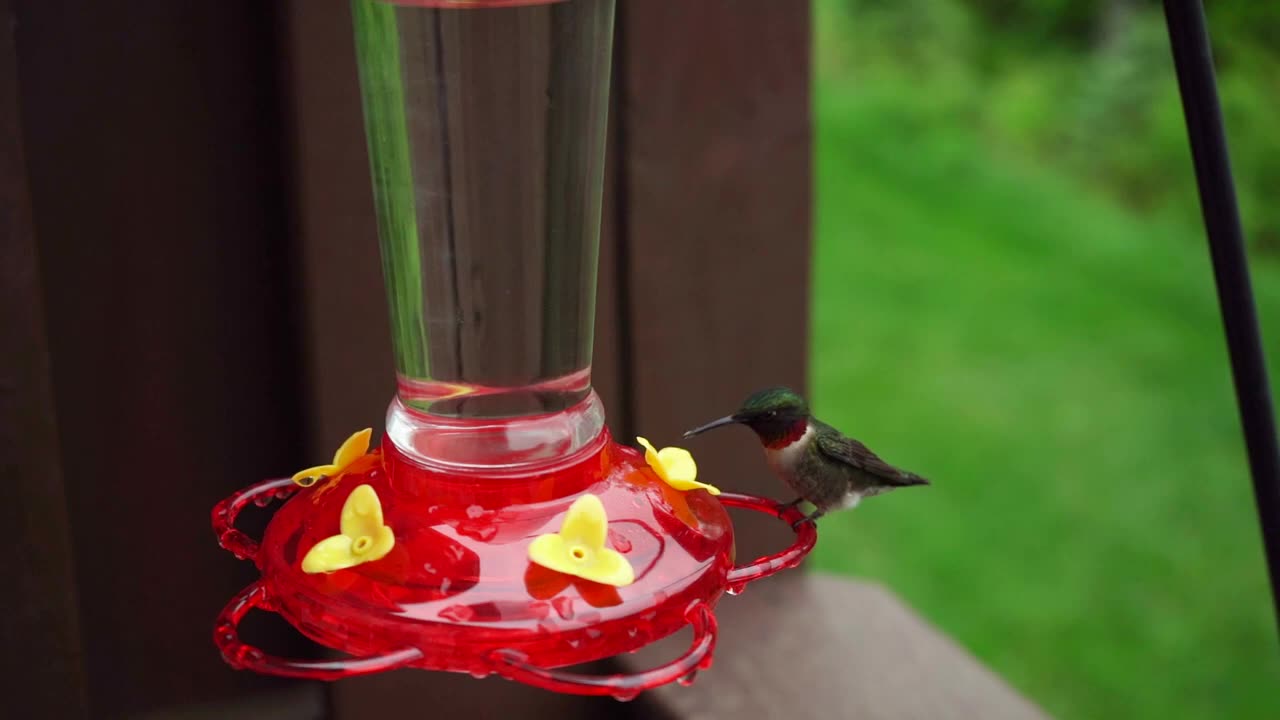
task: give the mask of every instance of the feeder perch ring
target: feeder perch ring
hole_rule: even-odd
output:
[[[239,623],[248,612],[255,609],[271,610],[266,592],[260,582],[254,582],[241,591],[220,613],[215,628],[215,642],[226,662],[236,668],[277,676],[328,681],[406,667],[423,654],[415,648],[406,648],[368,657],[339,659],[324,661],[309,661],[281,658],[267,653],[240,640],[238,630]]]
[[[627,674],[596,676],[543,668],[528,664],[519,652],[502,649],[492,654],[500,675],[519,682],[557,692],[581,695],[612,696],[620,700],[631,700],[644,689],[668,684],[674,681],[690,684],[698,671],[710,668],[717,636],[717,624],[711,608],[703,602],[694,602],[685,613],[694,633],[691,647],[681,656],[653,669]]]

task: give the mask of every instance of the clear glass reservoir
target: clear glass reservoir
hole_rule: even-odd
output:
[[[591,387],[590,373],[614,7],[614,0],[389,2],[354,0],[353,10],[371,168],[398,377],[398,391],[387,418],[388,436],[399,449],[420,462],[457,469],[533,469],[565,460],[600,436],[605,414]]]

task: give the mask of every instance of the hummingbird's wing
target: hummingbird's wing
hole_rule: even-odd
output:
[[[884,461],[862,443],[852,438],[846,437],[823,423],[821,426],[832,431],[817,433],[813,440],[820,453],[831,460],[842,463],[862,472],[883,480],[885,485],[902,486],[928,484],[927,480],[915,474],[897,468]]]

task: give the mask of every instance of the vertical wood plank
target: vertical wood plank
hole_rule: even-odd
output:
[[[289,160],[293,236],[300,273],[299,295],[302,308],[300,329],[309,431],[305,442],[314,457],[323,457],[356,429],[371,426],[382,432],[384,414],[395,391],[395,374],[386,297],[383,284],[357,74],[350,3],[343,0],[292,0],[282,4],[282,89],[286,102],[285,135]]]
[[[624,241],[628,271],[635,423],[652,440],[673,445],[686,429],[734,410],[748,393],[763,386],[785,384],[804,391],[807,356],[811,212],[809,3],[768,0],[647,0],[621,4],[621,113],[626,214]],[[705,478],[721,487],[790,499],[765,466],[755,439],[745,429],[727,429],[681,443],[694,452]],[[739,552],[760,551],[783,536],[749,521],[739,527]]]
[[[0,527],[6,528],[9,543],[24,550],[11,555],[6,571],[8,603],[0,618],[0,634],[10,649],[0,655],[0,674],[10,686],[23,689],[6,697],[6,711],[18,717],[87,717],[87,712],[71,542],[50,375],[42,292],[31,215],[19,114],[17,55],[14,36],[15,22],[11,0],[0,0],[0,324],[6,347],[0,354],[0,494]]]
[[[208,526],[209,509],[227,493],[267,475],[288,473],[300,460],[288,259],[285,249],[274,74],[274,15],[271,6],[251,0],[191,4],[154,0],[108,5],[87,0],[43,0],[18,4],[17,29],[21,103],[34,219],[45,295],[50,359],[79,596],[85,671],[93,717],[135,717],[161,708],[227,700],[254,689],[281,686],[284,682],[231,671],[211,643],[212,619],[231,594],[257,573],[218,548]],[[266,631],[253,636],[281,654],[296,648]]]

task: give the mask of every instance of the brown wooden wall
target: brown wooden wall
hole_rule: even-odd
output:
[[[81,662],[77,600],[60,445],[54,408],[41,278],[33,232],[20,122],[17,113],[18,95],[15,39],[7,0],[0,1],[0,337],[4,338],[0,359],[0,484],[6,494],[0,497],[0,526],[10,533],[9,543],[19,551],[9,555],[11,584],[5,586],[6,603],[0,615],[0,635],[9,647],[0,656],[0,675],[29,691],[17,705],[28,710],[39,708],[55,716],[74,716],[86,702],[85,677]]]
[[[6,4],[0,21],[16,40],[0,60],[17,81],[17,101],[0,104],[6,126],[20,122],[26,166],[7,165],[6,178],[26,179],[37,262],[20,304],[44,309],[43,345],[24,348],[28,358],[46,357],[50,376],[43,411],[56,420],[56,447],[47,437],[12,449],[29,463],[5,489],[35,487],[62,501],[68,549],[60,559],[73,566],[78,628],[73,637],[79,684],[46,675],[38,659],[51,639],[22,630],[5,644],[31,654],[15,677],[32,693],[8,694],[15,716],[43,717],[42,702],[83,698],[92,717],[132,717],[148,710],[214,701],[280,683],[228,671],[210,647],[210,623],[230,588],[252,579],[252,568],[229,560],[212,541],[207,511],[228,489],[255,477],[283,473],[305,456],[306,413],[297,378],[292,261],[280,156],[283,134],[275,82],[276,30],[268,5],[252,0],[190,3],[149,0],[110,5],[79,0],[41,0]],[[45,538],[60,518],[53,513],[29,539],[32,557],[53,560],[60,545]],[[22,600],[56,607],[71,597],[50,594]],[[24,418],[5,419],[5,434],[27,430]],[[34,497],[24,493],[4,504],[28,509]],[[4,265],[5,287],[23,267]]]
[[[3,674],[26,692],[9,695],[5,714],[35,717],[134,717],[202,708],[207,716],[244,716],[243,699],[288,708],[276,717],[363,716],[370,703],[387,708],[434,708],[438,718],[467,710],[535,716],[553,710],[578,716],[640,712],[642,706],[564,698],[508,683],[424,673],[399,673],[323,687],[262,679],[226,669],[209,640],[213,615],[254,572],[217,548],[207,522],[211,505],[232,489],[320,457],[353,427],[380,422],[394,387],[347,6],[344,0],[98,3],[86,0],[0,0],[0,221],[5,350],[0,356],[0,431],[6,528],[19,528],[24,553],[3,622],[6,644],[42,659],[7,651]],[[594,376],[616,433],[666,438],[731,406],[757,385],[804,382],[810,197],[807,3],[764,0],[624,0],[620,3]],[[699,449],[700,464],[724,487],[774,492],[758,458],[728,437],[710,437]],[[262,620],[247,629],[276,651],[310,652],[287,628]],[[747,528],[744,553],[764,544]]]

